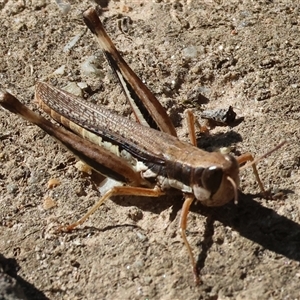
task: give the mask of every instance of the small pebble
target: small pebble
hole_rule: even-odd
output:
[[[6,188],[8,192],[9,193],[11,194],[15,194],[18,190],[18,186],[16,184],[12,183],[10,184],[8,184]]]
[[[48,197],[46,197],[43,202],[43,206],[44,210],[48,210],[56,206],[57,204],[52,198]]]
[[[197,57],[197,51],[196,47],[193,46],[189,46],[187,47],[182,50],[182,54],[185,59],[192,59]]]
[[[55,178],[51,178],[48,182],[47,184],[47,188],[50,189],[52,189],[56,187],[62,183],[57,179]]]

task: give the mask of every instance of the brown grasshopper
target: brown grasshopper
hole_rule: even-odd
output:
[[[175,129],[165,110],[154,96],[125,62],[106,33],[94,9],[88,9],[83,16],[86,24],[96,37],[108,61],[115,72],[130,103],[136,118],[137,122],[124,118],[102,106],[97,106],[85,101],[80,98],[42,82],[37,83],[35,96],[41,108],[64,127],[57,126],[28,109],[9,93],[0,92],[0,105],[10,111],[37,125],[64,145],[78,157],[98,172],[125,184],[121,186],[116,186],[107,191],[100,199],[81,219],[65,228],[70,230],[81,224],[110,197],[118,195],[129,195],[153,197],[158,197],[167,193],[171,188],[183,192],[185,198],[181,213],[180,230],[192,264],[195,278],[198,282],[198,274],[194,257],[186,236],[187,218],[190,206],[195,199],[208,206],[221,206],[232,200],[238,201],[239,175],[239,164],[254,159],[249,153],[236,158],[228,154],[224,155],[216,152],[210,153],[197,148],[193,120],[193,116],[189,111],[189,129],[192,145],[177,138]],[[251,164],[261,190],[264,194],[264,189],[258,175],[254,160]],[[265,155],[269,155],[275,149]]]

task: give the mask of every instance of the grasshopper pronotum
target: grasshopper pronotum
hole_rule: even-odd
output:
[[[176,131],[170,119],[161,105],[155,97],[130,68],[120,55],[105,31],[94,9],[89,9],[84,14],[85,23],[96,36],[106,57],[116,74],[130,103],[138,122],[132,121],[106,109],[102,106],[96,106],[48,84],[39,82],[36,86],[36,99],[41,107],[53,118],[68,129],[55,125],[28,109],[9,93],[0,93],[0,105],[8,110],[21,116],[30,122],[37,125],[60,142],[95,170],[106,176],[111,177],[127,185],[114,187],[105,193],[101,198],[79,221],[65,227],[70,230],[81,224],[108,198],[118,195],[130,195],[154,197],[158,197],[167,193],[169,189],[175,189],[184,193],[185,200],[181,211],[180,229],[183,240],[187,248],[197,282],[198,274],[194,257],[186,236],[187,218],[190,206],[194,199],[208,206],[220,206],[232,200],[237,201],[239,182],[239,164],[253,159],[251,155],[246,154],[236,158],[216,152],[212,153],[201,150],[195,146],[196,141],[191,114],[189,127],[192,144],[180,141],[176,136]],[[263,186],[260,180],[254,162],[252,166],[261,191],[264,192]]]

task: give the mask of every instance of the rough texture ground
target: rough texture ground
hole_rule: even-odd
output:
[[[202,281],[201,286],[195,286],[188,257],[178,232],[178,222],[183,198],[170,196],[156,199],[122,197],[107,201],[84,225],[71,233],[55,233],[56,226],[76,220],[100,197],[92,179],[75,168],[76,159],[38,128],[7,112],[0,110],[0,254],[5,258],[15,262],[15,276],[28,299],[265,299],[299,299],[300,283],[300,234],[299,217],[300,157],[299,153],[300,117],[299,101],[300,7],[297,1],[130,1],[109,1],[108,10],[101,16],[110,35],[131,66],[163,103],[177,126],[182,139],[187,139],[186,128],[182,119],[184,108],[192,106],[197,115],[204,109],[233,107],[245,120],[237,127],[212,129],[211,136],[199,140],[199,146],[210,149],[232,145],[235,153],[251,152],[256,156],[263,154],[284,139],[290,141],[287,145],[259,163],[259,172],[266,187],[276,194],[276,200],[267,200],[259,197],[259,189],[250,168],[242,171],[240,201],[237,206],[232,203],[220,208],[205,208],[195,202],[189,216],[189,239],[197,259]],[[30,1],[0,0],[0,87],[12,92],[31,108],[36,109],[33,100],[35,81],[44,79],[62,88],[71,82],[85,82],[90,88],[91,100],[102,102],[127,116],[130,112],[123,95],[102,57],[95,40],[82,22],[81,13],[94,3],[87,1],[72,1],[71,11],[64,17],[53,1],[34,0]],[[92,54],[99,57],[100,78],[83,72],[82,65]],[[46,189],[49,178],[58,178],[62,184],[52,190]],[[63,49],[75,35],[81,35],[79,40],[68,52]],[[52,198],[57,205],[49,210],[44,204],[47,197]],[[65,65],[63,74],[52,75],[54,71]]]

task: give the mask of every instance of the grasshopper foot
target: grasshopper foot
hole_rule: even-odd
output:
[[[67,225],[63,225],[58,228],[57,231],[58,232],[70,232],[76,228],[78,224],[74,223],[74,224]]]

